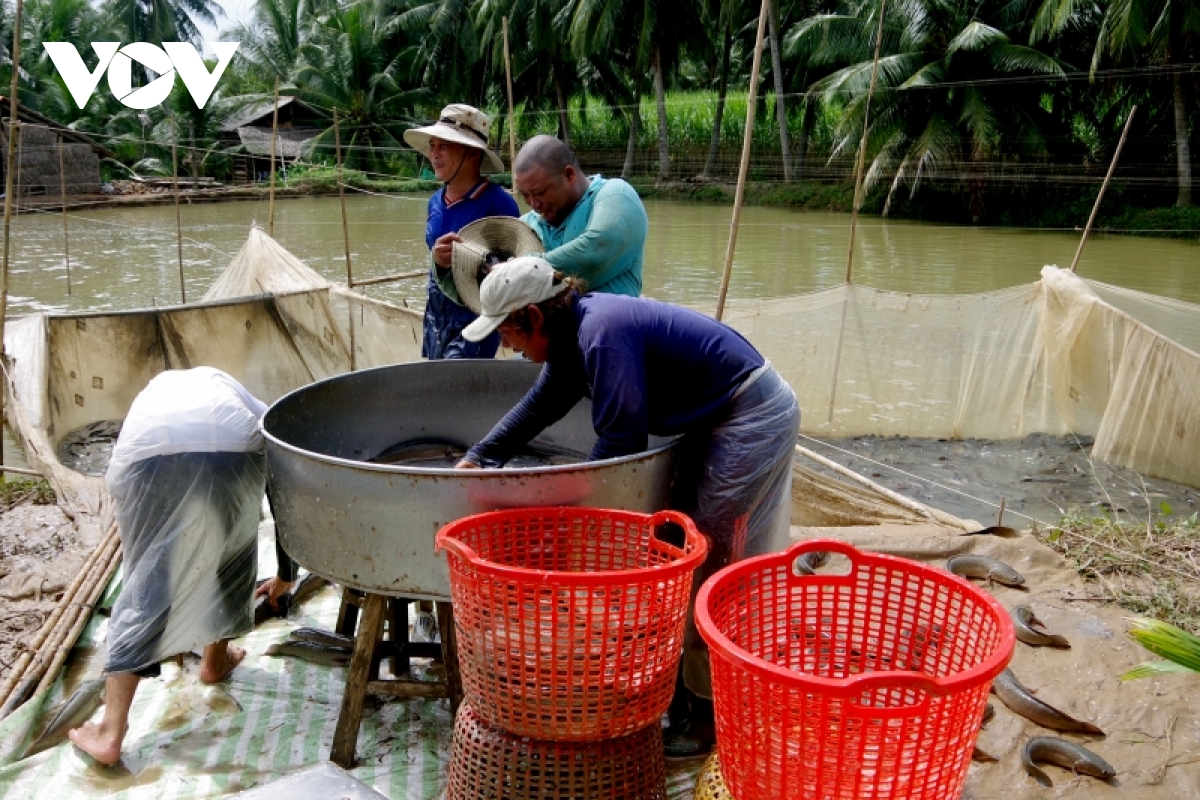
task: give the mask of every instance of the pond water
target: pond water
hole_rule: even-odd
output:
[[[112,310],[178,303],[180,296],[174,208],[169,205],[72,212],[68,221],[72,292],[68,298],[61,215],[52,212],[21,215],[13,220],[9,314],[38,310]],[[864,218],[859,221],[853,281],[882,289],[924,293],[972,293],[1035,281],[1043,264],[1070,265],[1079,233],[967,227]],[[850,217],[846,214],[751,207],[744,208],[729,294],[736,299],[796,294],[839,285],[845,278]],[[732,210],[727,206],[652,200],[646,204],[650,220],[645,272],[645,294],[663,300],[713,308],[720,283]],[[1200,242],[1098,234],[1090,238],[1078,271],[1087,278],[1200,303]],[[354,276],[360,279],[425,268],[428,256],[424,235],[426,195],[364,196],[346,198]],[[185,284],[189,300],[198,299],[245,241],[251,224],[268,225],[269,205],[265,200],[184,205],[181,209]],[[344,282],[346,273],[340,210],[336,196],[278,200],[274,234],[284,247],[331,280]],[[363,288],[374,297],[416,306],[424,305],[423,279]]]

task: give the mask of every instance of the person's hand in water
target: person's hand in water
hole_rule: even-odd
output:
[[[463,458],[455,466],[456,469],[481,469],[480,465],[476,464],[470,460]]]

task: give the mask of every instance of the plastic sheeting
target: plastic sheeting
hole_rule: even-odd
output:
[[[266,484],[264,441],[258,423],[267,407],[227,374],[211,367],[162,372],[137,396],[123,425],[105,479],[115,502],[125,569],[125,586],[114,607],[109,631],[107,673],[135,672],[173,655],[246,633],[253,626],[252,599],[256,577],[258,519]]]
[[[1046,266],[1039,282],[976,295],[919,295],[888,292],[852,285],[801,296],[731,302],[725,320],[748,337],[795,389],[805,414],[803,432],[821,436],[892,435],[941,438],[1019,438],[1033,432],[1095,436],[1093,456],[1146,474],[1200,487],[1200,358],[1200,306],[1086,281],[1067,270]]]

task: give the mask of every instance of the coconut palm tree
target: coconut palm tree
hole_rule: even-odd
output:
[[[196,23],[203,22],[214,26],[218,18],[225,15],[221,7],[215,0],[107,0],[103,7],[104,16],[118,26],[126,42],[136,42],[141,41],[159,44],[165,41],[184,41],[200,44],[200,33]]]
[[[1193,0],[1111,0],[1105,12],[1091,66],[1093,77],[1107,55],[1118,61],[1144,58],[1170,72],[1171,77],[1178,188],[1176,207],[1192,206],[1191,154],[1188,139],[1187,66],[1200,58],[1200,4]]]
[[[297,64],[300,50],[313,19],[313,2],[309,0],[256,0],[254,8],[254,21],[251,25],[239,24],[234,33],[236,40],[240,42],[238,56],[252,64],[257,77],[270,84],[276,76],[283,80],[289,80]]]
[[[296,96],[310,106],[329,111],[338,109],[341,122],[343,147],[348,165],[385,172],[396,154],[408,151],[401,141],[402,131],[416,124],[414,108],[429,95],[424,89],[404,87],[401,78],[412,73],[412,50],[389,47],[399,28],[397,18],[379,14],[370,0],[358,0],[331,8],[316,19],[310,35],[301,47],[293,85],[282,87],[280,93]],[[314,147],[330,153],[334,144],[334,131],[331,125],[314,140]]]
[[[433,90],[445,101],[472,99],[478,104],[483,105],[484,78],[476,68],[483,54],[483,43],[477,33],[470,2],[466,0],[403,0],[384,13],[396,14],[400,28],[415,42],[412,63],[417,67],[416,82]]]
[[[897,189],[909,182],[914,193],[924,178],[940,178],[965,181],[969,192],[969,210],[972,220],[982,219],[986,171],[992,163],[1008,156],[1041,156],[1048,151],[1040,129],[1047,116],[1040,104],[1047,80],[1065,75],[1064,67],[1056,58],[1031,47],[1015,43],[1001,27],[1005,0],[912,0],[890,7],[885,24],[876,95],[872,102],[867,152],[874,153],[866,177],[866,186],[891,179],[884,214],[890,211]],[[820,15],[800,23],[788,37],[797,51],[808,53],[809,63],[816,66],[850,62],[816,84],[827,102],[843,105],[843,115],[835,131],[834,156],[853,154],[861,141],[880,0],[867,0],[854,15]]]

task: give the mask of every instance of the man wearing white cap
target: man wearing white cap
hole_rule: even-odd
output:
[[[697,312],[656,301],[613,294],[579,294],[579,281],[566,277],[545,260],[531,255],[496,265],[480,286],[481,315],[462,334],[474,342],[499,330],[504,345],[545,366],[529,393],[456,465],[462,468],[498,467],[545,428],[564,417],[582,397],[591,397],[593,425],[597,438],[589,460],[619,457],[645,451],[650,436],[682,436],[677,452],[678,474],[673,505],[692,516],[698,528],[710,538],[710,552],[695,585],[727,564],[752,555],[781,550],[790,543],[791,463],[801,414],[793,391],[748,341],[732,329]],[[682,668],[683,686],[679,688],[665,742],[669,755],[692,756],[711,748],[714,739],[708,654],[689,617]]]
[[[468,342],[460,336],[461,330],[475,319],[475,315],[461,302],[450,271],[453,243],[459,230],[478,219],[495,216],[516,217],[519,211],[516,202],[503,188],[490,182],[483,174],[501,172],[505,169],[498,155],[488,149],[490,121],[487,115],[468,105],[452,104],[444,108],[436,124],[404,131],[405,142],[429,158],[436,177],[445,184],[429,200],[425,242],[431,249],[433,263],[428,280],[422,355],[432,360],[447,358],[492,358],[498,349],[499,336],[488,337],[478,342]]]

